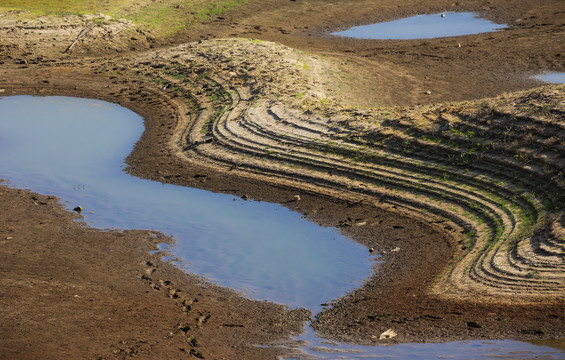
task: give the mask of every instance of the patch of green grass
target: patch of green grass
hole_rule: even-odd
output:
[[[4,10],[17,10],[30,11],[24,16],[32,18],[36,16],[82,15],[102,13],[117,18],[123,18],[131,21],[144,29],[151,30],[156,38],[162,38],[175,35],[213,17],[245,4],[250,0],[170,0],[162,2],[147,0],[30,0],[1,0],[0,5],[0,12]]]
[[[82,15],[96,13],[107,13],[113,8],[117,7],[125,2],[117,0],[104,0],[100,1],[96,0],[3,0],[0,4],[0,9],[7,10],[20,10],[29,11],[33,14],[38,15]]]

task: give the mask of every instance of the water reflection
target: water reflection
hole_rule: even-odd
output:
[[[496,24],[487,20],[480,18],[474,13],[466,12],[467,13],[448,12],[443,14],[425,15],[421,15],[383,23],[352,27],[351,29],[332,33],[332,35],[362,39],[379,39],[383,40],[390,39],[404,40],[413,39],[423,39],[456,36],[469,35],[495,31],[507,27],[506,25]]]
[[[0,99],[0,176],[18,187],[61,197],[71,209],[78,205],[83,207],[86,221],[97,228],[140,229],[154,229],[173,236],[178,242],[171,249],[173,255],[187,262],[183,266],[218,283],[244,292],[254,298],[286,304],[292,307],[306,307],[316,312],[321,309],[320,304],[342,296],[348,291],[357,287],[371,274],[372,259],[365,248],[349,240],[333,229],[324,228],[301,219],[300,215],[280,205],[236,199],[232,196],[134,178],[122,171],[123,161],[143,132],[143,123],[140,117],[127,109],[101,101],[71,98],[18,96]]]
[[[542,81],[549,83],[556,84],[565,84],[565,72],[549,72],[544,74],[535,76],[533,77],[535,78]]]
[[[371,346],[355,345],[318,338],[310,328],[308,331],[297,339],[305,344],[300,348],[300,354],[287,359],[305,360],[316,359],[377,359],[388,358],[401,360],[424,359],[447,359],[470,360],[486,358],[509,359],[537,359],[554,360],[565,359],[564,340],[558,340],[539,341],[529,343],[510,340],[501,340],[493,341],[487,340],[461,341],[445,343],[431,343],[427,344],[413,343],[390,345]],[[562,344],[560,348],[555,344]]]

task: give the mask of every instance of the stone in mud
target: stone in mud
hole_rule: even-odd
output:
[[[379,340],[382,340],[391,339],[397,336],[397,334],[394,330],[390,329],[388,329],[388,330],[384,332],[380,335]]]

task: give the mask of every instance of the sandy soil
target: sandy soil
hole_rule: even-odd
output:
[[[146,178],[281,203],[321,224],[340,227],[345,234],[382,254],[385,261],[365,286],[326,308],[313,322],[319,332],[332,338],[376,344],[379,334],[391,327],[400,334],[390,341],[439,341],[476,338],[554,338],[562,336],[565,328],[563,264],[563,161],[565,89],[557,86],[503,95],[495,99],[414,107],[419,104],[477,99],[540,85],[525,76],[548,69],[562,70],[563,2],[473,2],[460,6],[439,2],[394,4],[364,1],[335,4],[326,1],[256,2],[195,30],[176,42],[231,36],[260,38],[278,43],[241,40],[209,40],[150,51],[110,55],[113,51],[151,46],[151,37],[136,37],[135,44],[94,34],[67,54],[59,52],[76,37],[81,25],[72,30],[56,24],[52,27],[64,40],[49,42],[40,29],[28,29],[28,39],[42,39],[37,45],[24,43],[21,36],[10,37],[0,50],[0,91],[4,94],[67,95],[100,98],[131,108],[145,118],[146,131],[128,159],[128,172]],[[102,232],[81,227],[50,198],[2,187],[1,252],[3,258],[2,297],[2,355],[6,358],[44,357],[121,358],[133,357],[272,358],[284,349],[258,348],[253,345],[287,341],[310,316],[304,311],[290,312],[277,305],[245,300],[233,292],[205,285],[147,254],[158,239],[146,231]],[[445,10],[479,10],[494,20],[510,23],[511,30],[467,38],[399,42],[336,40],[320,33],[346,25]],[[11,22],[0,29],[0,35],[21,30]],[[437,132],[447,122],[454,131]]]

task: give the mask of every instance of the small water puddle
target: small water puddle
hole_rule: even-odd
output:
[[[565,72],[550,72],[543,74],[535,76],[534,77],[534,78],[548,83],[555,84],[565,84]]]
[[[322,309],[321,304],[340,297],[360,285],[371,274],[373,259],[366,248],[346,238],[334,229],[325,228],[302,219],[300,215],[276,204],[243,200],[232,196],[140,179],[123,172],[123,161],[143,132],[143,121],[137,114],[116,105],[100,101],[74,98],[17,96],[0,99],[0,177],[19,187],[46,194],[54,194],[67,201],[70,209],[78,205],[84,208],[85,220],[95,228],[148,229],[160,231],[175,238],[177,243],[168,250],[176,257],[183,260],[181,267],[217,283],[240,291],[255,299],[272,301],[295,307],[304,307],[316,312]]]
[[[470,12],[448,12],[442,14],[424,15],[420,15],[388,22],[353,27],[347,30],[331,33],[332,35],[362,39],[397,40],[422,39],[457,36],[476,34],[495,31],[508,27],[505,25],[497,24],[481,18],[477,14]]]
[[[502,359],[532,359],[561,360],[565,358],[565,339],[540,341],[529,343],[510,340],[483,340],[461,341],[442,343],[413,343],[373,346],[355,345],[319,338],[310,328],[297,339],[303,342],[300,356],[287,358],[301,360],[324,359],[393,359],[401,360],[426,359],[487,359],[491,358]]]

